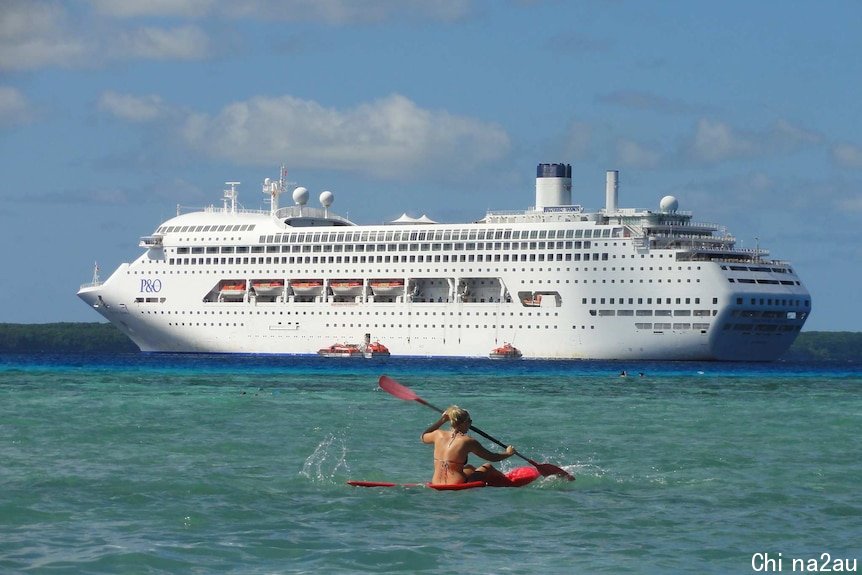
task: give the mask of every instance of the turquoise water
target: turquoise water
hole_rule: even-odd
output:
[[[862,371],[859,366],[572,362],[449,360],[352,360],[134,354],[126,356],[0,356],[0,572],[7,573],[735,573],[792,572],[792,559],[858,561],[862,558],[862,447]],[[422,488],[366,489],[346,486],[347,479],[417,482],[431,477],[431,452],[417,437],[437,416],[419,403],[401,401],[376,388],[377,377],[385,372],[439,407],[455,402],[469,409],[476,425],[537,461],[557,464],[578,477],[574,483],[548,478],[523,488],[438,492]],[[505,470],[523,463],[514,458],[500,464]]]

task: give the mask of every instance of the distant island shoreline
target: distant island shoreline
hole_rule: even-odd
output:
[[[62,323],[26,324],[0,323],[0,353],[42,354],[47,353],[132,353],[138,351],[138,347],[112,324],[95,322],[60,322]],[[778,361],[819,361],[854,362],[862,360],[862,332],[823,332],[802,332],[792,346]]]

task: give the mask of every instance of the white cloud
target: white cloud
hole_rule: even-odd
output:
[[[837,203],[838,207],[841,212],[862,213],[862,193],[853,197],[840,200]]]
[[[651,168],[658,166],[662,159],[662,155],[658,150],[643,145],[632,140],[622,139],[617,142],[617,160],[622,167]]]
[[[118,18],[153,17],[177,16],[182,17],[200,17],[210,12],[217,4],[217,0],[152,0],[140,1],[118,0],[90,0],[91,4],[98,13]]]
[[[858,147],[848,144],[840,144],[832,147],[832,156],[834,161],[841,166],[849,168],[862,168],[862,150]]]
[[[14,88],[5,86],[0,86],[0,126],[21,124],[27,122],[32,114],[31,107],[26,98],[20,91]]]
[[[436,0],[432,2],[425,0],[285,0],[274,2],[266,0],[237,0],[221,4],[221,11],[229,15],[262,18],[271,18],[292,21],[321,21],[333,24],[364,23],[372,23],[395,19],[426,17],[436,20],[450,21],[464,17],[470,10],[471,0]]]
[[[750,159],[770,155],[787,154],[803,148],[819,145],[823,139],[821,135],[797,126],[786,120],[780,119],[766,129],[755,131],[741,131],[724,122],[704,118],[699,120],[694,133],[684,144],[683,155],[698,162],[707,163],[719,163],[727,160]]]
[[[709,163],[719,162],[728,159],[752,155],[756,153],[758,149],[754,142],[748,137],[736,131],[726,123],[702,118],[698,123],[695,133],[688,147],[689,152],[696,160]]]
[[[62,5],[39,2],[13,1],[5,2],[0,10],[0,70],[26,70],[54,65],[65,66],[83,64],[90,49],[89,44],[72,32],[68,22],[68,16]]]
[[[212,44],[206,33],[197,26],[191,25],[172,27],[143,27],[135,29],[119,28],[115,25],[94,20],[90,15],[83,15],[78,23],[70,22],[70,15],[61,4],[11,1],[0,10],[0,70],[30,70],[54,66],[67,67],[98,66],[115,59],[166,59],[197,60],[207,57],[212,52]],[[129,6],[148,3],[125,3]]]
[[[562,148],[564,157],[575,159],[583,159],[589,156],[592,151],[592,125],[574,119],[569,125],[565,134]]]
[[[121,119],[133,122],[146,122],[160,119],[169,113],[169,109],[158,95],[137,96],[109,91],[102,94],[98,102],[99,108]]]
[[[619,90],[597,97],[599,102],[624,108],[646,111],[650,111],[669,114],[674,114],[689,113],[696,108],[682,101],[670,99],[651,93],[634,90]]]
[[[471,9],[471,0],[362,0],[287,0],[276,2],[265,0],[91,0],[88,4],[50,2],[42,0],[0,0],[0,70],[30,70],[54,66],[69,67],[100,66],[114,60],[137,59],[159,59],[200,60],[213,55],[216,46],[204,29],[206,23],[169,26],[148,26],[131,28],[128,22],[143,18],[179,18],[201,20],[205,18],[226,21],[237,19],[318,22],[333,24],[370,23],[411,18],[448,21],[464,17]]]
[[[510,149],[510,139],[501,127],[469,118],[421,108],[405,97],[397,94],[346,110],[327,108],[316,102],[287,96],[275,98],[259,97],[229,105],[215,116],[197,114],[189,117],[183,129],[184,138],[191,147],[205,154],[245,164],[264,165],[288,161],[291,165],[318,168],[325,167],[359,171],[381,177],[403,178],[420,169],[464,171],[502,158]]]
[[[788,121],[780,118],[771,129],[771,135],[777,147],[794,149],[802,145],[811,145],[820,143],[822,139],[820,134],[810,131],[792,124]]]
[[[168,59],[195,60],[204,58],[210,53],[210,42],[208,36],[199,28],[195,26],[184,26],[169,29],[148,27],[123,32],[119,37],[118,41],[120,53],[129,57],[147,59]]]
[[[315,21],[337,24],[379,22],[395,18],[426,17],[436,20],[449,21],[464,17],[470,10],[471,4],[470,0],[386,0],[282,0],[275,2],[271,0],[152,0],[135,2],[127,0],[91,0],[92,6],[101,14],[118,18],[155,17],[183,17],[192,18],[215,15],[227,18],[272,19],[287,21]]]

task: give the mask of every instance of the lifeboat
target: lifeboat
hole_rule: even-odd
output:
[[[252,287],[257,295],[262,296],[278,296],[283,294],[285,282],[279,279],[280,280],[252,280]]]
[[[290,282],[290,286],[294,293],[294,294],[304,296],[316,296],[321,294],[323,289],[323,280],[294,280]]]
[[[489,355],[490,359],[518,359],[522,357],[522,353],[516,348],[509,343],[505,343],[503,346],[493,349]]]
[[[379,342],[375,341],[375,342],[367,344],[364,351],[364,357],[368,358],[377,357],[387,357],[391,355],[388,348]]]
[[[348,358],[353,357],[360,358],[364,356],[363,350],[356,344],[343,344],[337,343],[325,348],[318,350],[317,354],[324,357],[343,358]]]
[[[363,284],[362,280],[330,280],[329,285],[334,295],[343,296],[357,296],[362,294]]]
[[[375,295],[399,295],[403,293],[404,285],[404,279],[382,279],[380,280],[371,280],[369,284],[372,290]]]
[[[228,281],[222,281],[219,289],[219,293],[222,298],[230,298],[235,299],[244,297],[246,290],[246,281],[226,280]]]

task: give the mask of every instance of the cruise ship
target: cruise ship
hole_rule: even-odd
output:
[[[656,209],[618,208],[619,173],[607,171],[604,208],[591,212],[572,202],[572,168],[568,163],[544,163],[537,166],[534,206],[522,211],[492,211],[473,223],[450,224],[406,215],[382,225],[359,225],[331,211],[334,195],[326,190],[319,195],[321,207],[308,206],[309,190],[287,183],[285,170],[262,184],[271,204],[270,210],[244,210],[238,202],[238,182],[227,182],[221,204],[176,215],[139,240],[142,253],[133,262],[123,263],[105,280],[83,285],[77,295],[147,352],[185,352],[313,355],[331,344],[378,340],[395,356],[485,357],[504,344],[516,345],[523,358],[766,361],[777,359],[793,343],[811,311],[811,296],[790,263],[770,258],[766,249],[737,247],[735,238],[719,225],[697,222],[672,195],[661,198]],[[279,207],[279,198],[290,191],[294,205]]]

